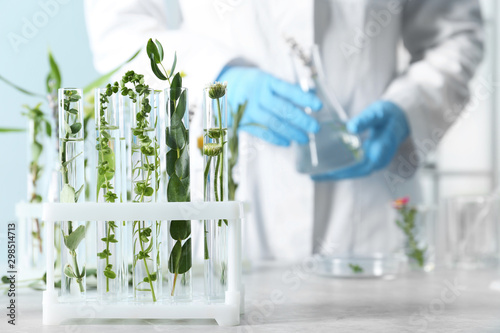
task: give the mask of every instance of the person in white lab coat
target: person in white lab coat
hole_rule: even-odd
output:
[[[178,1],[182,19],[178,27],[173,27],[172,4],[161,0],[85,0],[88,31],[96,69],[101,72],[109,71],[145,44],[148,38],[157,38],[164,46],[167,56],[177,51],[179,68],[188,74],[184,84],[190,89],[191,103],[196,103],[205,84],[218,79],[227,79],[229,104],[249,99],[249,119],[269,125],[269,119],[281,122],[282,127],[267,126],[268,130],[252,128],[242,138],[242,177],[245,181],[239,193],[241,199],[251,201],[253,210],[245,231],[251,241],[251,257],[296,260],[314,253],[341,254],[348,250],[361,254],[392,251],[397,241],[381,224],[391,223],[396,231],[388,203],[401,194],[409,194],[414,202],[419,200],[419,179],[414,174],[426,153],[435,148],[451,123],[444,113],[459,112],[469,99],[468,85],[483,55],[483,29],[478,0],[255,0]],[[296,172],[293,151],[286,145],[307,140],[306,132],[317,130],[315,123],[306,116],[297,121],[292,105],[295,97],[306,104],[317,103],[293,88],[294,78],[289,52],[284,35],[293,37],[303,48],[318,43],[330,86],[350,116],[357,120],[359,126],[386,137],[386,145],[379,145],[373,161],[365,159],[362,166],[344,172],[321,176],[319,182]],[[151,73],[147,57],[144,53],[130,67],[144,74]],[[409,56],[406,65],[400,49],[402,45]],[[151,76],[147,80],[156,87],[159,83]],[[275,86],[284,85],[281,93]],[[369,119],[361,126],[359,121]]]

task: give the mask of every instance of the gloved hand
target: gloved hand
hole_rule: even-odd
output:
[[[405,114],[401,108],[392,102],[386,101],[377,101],[366,109],[359,115],[350,120],[347,124],[348,131],[354,134],[360,134],[369,130],[368,138],[363,142],[364,156],[363,160],[359,163],[353,166],[349,167],[326,174],[312,177],[315,181],[338,180],[368,176],[373,172],[385,168],[393,159],[399,147],[406,139],[410,133],[409,125]]]
[[[321,110],[322,102],[313,94],[303,92],[300,87],[281,80],[254,67],[226,67],[219,76],[218,81],[228,81],[228,102],[232,110],[237,110],[238,105],[248,101],[247,107],[240,124],[240,129],[273,144],[281,146],[289,146],[291,141],[295,141],[299,143],[308,143],[307,132],[316,133],[319,129],[319,123],[304,112],[303,108],[309,107],[314,111]]]

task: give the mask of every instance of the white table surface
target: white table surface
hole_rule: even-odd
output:
[[[41,292],[24,290],[17,298],[18,317],[16,326],[7,325],[6,310],[1,311],[0,332],[58,332],[73,333],[96,332],[198,332],[382,332],[500,332],[500,292],[490,289],[490,284],[495,280],[500,280],[500,271],[439,271],[429,274],[410,273],[392,280],[376,279],[333,279],[308,274],[308,269],[299,264],[289,265],[266,264],[255,268],[252,272],[245,275],[244,282],[246,286],[246,312],[241,318],[241,327],[220,327],[212,320],[194,321],[139,321],[135,320],[83,323],[59,326],[42,326],[41,319],[42,313]],[[0,304],[3,310],[7,305],[8,297],[2,294]]]

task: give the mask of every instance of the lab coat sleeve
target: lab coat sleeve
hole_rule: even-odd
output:
[[[94,57],[94,64],[97,70],[102,73],[112,70],[141,48],[145,49],[148,38],[158,39],[162,43],[165,53],[164,64],[171,65],[176,50],[178,60],[176,70],[186,71],[187,76],[184,81],[184,85],[192,91],[200,91],[208,83],[215,80],[225,65],[236,58],[232,51],[205,36],[201,36],[182,27],[178,29],[168,29],[167,10],[164,0],[85,0],[85,12],[87,27],[91,49]],[[141,74],[145,74],[145,82],[158,89],[167,87],[169,83],[157,79],[152,73],[149,59],[143,50],[136,59],[124,68],[121,72],[132,69]]]
[[[436,147],[440,139],[467,104],[470,94],[468,86],[483,55],[483,30],[479,2],[475,0],[420,0],[416,1],[407,1],[403,10],[403,42],[411,57],[411,63],[408,69],[390,84],[383,98],[399,105],[407,114],[410,123],[413,142],[418,150],[428,150]],[[419,151],[420,157],[430,151]]]

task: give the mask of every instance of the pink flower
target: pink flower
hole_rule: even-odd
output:
[[[395,209],[399,209],[403,208],[409,203],[410,199],[409,197],[403,197],[398,199],[397,198],[394,202],[393,200],[393,206]]]

